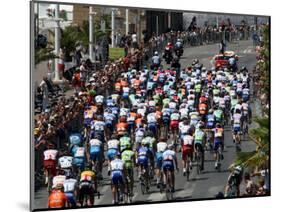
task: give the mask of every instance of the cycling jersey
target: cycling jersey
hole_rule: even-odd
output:
[[[99,104],[103,103],[104,99],[105,98],[101,95],[99,95],[95,97],[96,104],[97,103],[101,103]]]
[[[167,143],[165,142],[160,142],[158,143],[157,144],[157,152],[164,152],[167,148]]]
[[[189,146],[187,145],[192,146],[194,140],[193,136],[188,135],[184,135],[182,139],[182,145],[185,146]]]
[[[133,158],[135,153],[131,150],[125,150],[124,152],[123,150],[121,157],[122,161],[124,161],[125,167],[125,168],[130,169],[134,168],[133,167]]]
[[[154,113],[149,113],[147,116],[147,122],[148,124],[152,123],[156,123],[157,122],[156,118],[156,114]]]
[[[222,119],[223,111],[221,110],[215,110],[214,113],[215,119],[219,121]]]
[[[195,131],[195,143],[202,143],[203,141],[204,135],[206,134],[202,131],[203,130],[197,129]]]
[[[215,138],[219,137],[223,137],[223,130],[224,132],[223,128],[215,128],[214,131],[214,136]]]
[[[130,137],[124,136],[120,138],[120,148],[121,152],[125,149],[131,147],[131,141]]]
[[[62,175],[58,175],[53,178],[53,182],[51,183],[53,183],[52,188],[54,188],[58,186],[59,185],[64,185],[65,179],[66,181],[66,176]]]
[[[56,160],[57,154],[58,156],[58,151],[54,149],[51,149],[44,151],[44,160]]]
[[[65,180],[63,186],[64,186],[64,190],[65,194],[67,192],[74,192],[76,188],[77,184],[77,180],[75,179],[74,179],[70,178],[72,179],[67,179]]]
[[[48,198],[48,207],[51,208],[60,208],[65,207],[67,201],[67,197],[65,195],[62,191],[55,190],[54,192],[53,190]]]
[[[177,122],[180,118],[180,114],[178,113],[172,113],[171,116],[171,120],[176,120]]]
[[[95,173],[95,172],[88,170],[86,171],[84,171],[81,173],[80,182],[84,182],[82,181],[86,182],[93,183],[95,179],[96,174]]]
[[[71,168],[72,166],[73,161],[73,157],[69,156],[62,156],[64,157],[60,157],[59,160],[59,165],[62,169]]]
[[[93,125],[93,129],[96,131],[104,131],[105,123],[104,121],[95,121]]]

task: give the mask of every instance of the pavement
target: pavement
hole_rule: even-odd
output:
[[[224,159],[222,162],[221,172],[217,172],[214,168],[214,160],[212,155],[208,152],[205,153],[205,170],[199,175],[197,175],[195,167],[192,171],[189,182],[186,181],[186,177],[182,176],[182,166],[180,158],[180,153],[176,153],[178,158],[180,171],[176,175],[176,180],[174,197],[176,201],[179,200],[193,200],[205,198],[213,198],[218,192],[223,191],[229,174],[228,167],[234,162],[236,155],[235,146],[232,139],[230,126],[225,126],[225,140]],[[212,67],[211,62],[212,57],[218,52],[218,44],[209,45],[194,47],[189,47],[184,50],[184,55],[182,56],[180,61],[183,67],[191,63],[194,58],[198,58],[200,62],[204,64],[205,67],[210,68]],[[228,45],[228,50],[234,50],[240,57],[239,62],[239,66],[246,66],[250,71],[256,62],[255,52],[251,41],[241,41]],[[137,178],[135,180],[133,203],[146,203],[158,201],[166,201],[165,193],[161,194],[155,185],[156,181],[153,182],[148,194],[142,195]],[[104,167],[103,173],[104,179],[99,190],[101,194],[100,199],[95,199],[95,205],[107,205],[112,204],[112,197],[110,185],[110,180],[107,174],[107,167]],[[45,188],[42,188],[35,193],[35,203],[34,208],[44,208],[46,207],[48,195]],[[242,142],[242,151],[250,151],[255,150],[255,144],[247,140],[247,136]],[[259,113],[259,108],[255,102],[253,102],[254,106],[254,115]]]

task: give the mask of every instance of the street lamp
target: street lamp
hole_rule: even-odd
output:
[[[116,9],[114,8],[112,8],[111,11],[111,45],[113,49],[115,46],[115,13]]]
[[[89,56],[90,60],[93,60],[94,58],[93,54],[93,50],[94,46],[93,47],[94,41],[93,37],[94,35],[94,17],[96,14],[97,13],[93,11],[93,7],[91,5],[89,8]]]

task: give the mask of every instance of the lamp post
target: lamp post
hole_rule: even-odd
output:
[[[55,7],[55,54],[57,57],[59,56],[60,48],[60,27],[59,10],[59,4],[56,4]],[[59,59],[60,58],[55,58],[55,74],[54,81],[59,81],[60,79],[58,64],[59,63]]]
[[[125,13],[126,11],[126,19],[125,26],[126,24],[125,28],[125,32],[127,36],[129,32],[129,9],[126,9]]]
[[[94,29],[93,22],[94,24],[93,15],[95,15],[94,11],[93,13],[93,8],[91,5],[89,8],[89,57],[92,62],[93,60],[93,53],[94,45],[93,47],[94,42],[93,39]]]
[[[112,8],[111,13],[111,31],[112,29],[111,34],[111,41],[112,39],[111,44],[112,48],[116,47],[115,46],[115,10],[116,9]]]

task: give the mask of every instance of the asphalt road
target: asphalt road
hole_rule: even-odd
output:
[[[175,200],[186,200],[206,198],[213,198],[218,192],[223,191],[229,172],[227,169],[234,160],[236,155],[235,146],[232,141],[231,131],[229,126],[225,126],[225,140],[224,159],[222,162],[221,172],[217,172],[214,168],[214,161],[213,156],[208,152],[205,153],[205,170],[199,175],[197,175],[195,167],[192,171],[189,182],[186,181],[186,177],[182,176],[182,169],[179,152],[177,156],[178,158],[180,171],[176,175],[176,179],[175,192],[174,196]],[[212,57],[218,52],[218,44],[211,44],[213,45],[208,45],[190,48],[186,48],[183,55],[180,60],[182,67],[186,66],[192,62],[192,59],[196,58],[208,68],[212,68],[211,61]],[[253,50],[252,41],[241,41],[228,45],[227,50],[234,50],[240,57],[239,62],[239,66],[246,66],[250,71],[256,63],[254,48]],[[135,179],[135,184],[133,202],[136,203],[146,203],[158,201],[166,201],[166,197],[164,193],[160,194],[159,189],[157,189],[155,185],[156,181],[154,181],[148,194],[142,195],[139,184],[137,179]],[[103,174],[104,178],[102,187],[99,189],[101,194],[100,199],[95,199],[95,205],[105,205],[112,204],[112,196],[110,186],[110,181],[107,175],[107,167],[104,167],[104,172]],[[48,195],[44,187],[35,193],[35,208],[46,208]],[[255,149],[254,143],[246,139],[245,138],[242,143],[242,151],[250,151]],[[253,102],[252,104],[254,116],[258,108],[257,103]]]

